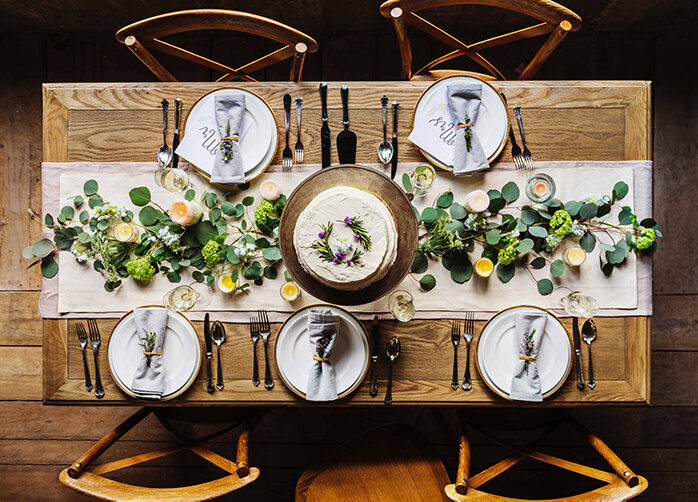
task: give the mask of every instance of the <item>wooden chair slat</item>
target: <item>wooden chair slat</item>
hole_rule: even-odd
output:
[[[90,468],[89,472],[98,475],[102,475],[129,467],[135,465],[183,451],[186,448],[183,446],[175,446],[173,447],[154,451],[103,464]]]
[[[179,58],[226,73],[231,72],[240,77],[241,78],[245,78],[246,76],[238,74],[236,70],[223,64],[209,59],[187,50],[169,43],[156,39],[152,39],[147,45],[152,48]]]
[[[571,30],[571,24],[568,20],[563,20],[558,25],[521,74],[520,79],[523,80],[527,79],[534,75]]]
[[[254,61],[247,64],[235,70],[235,73],[228,73],[217,80],[220,81],[228,81],[238,77],[239,74],[245,74],[254,72],[290,57],[296,52],[293,47],[287,45]],[[246,75],[247,78],[251,78]]]
[[[225,471],[231,474],[236,474],[236,464],[216,453],[209,450],[205,448],[195,446],[188,449],[192,450],[191,451]]]

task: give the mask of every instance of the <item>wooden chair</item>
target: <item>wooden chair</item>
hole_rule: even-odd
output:
[[[285,59],[292,58],[290,81],[300,81],[306,54],[316,52],[318,46],[313,38],[295,29],[271,19],[256,15],[237,11],[210,9],[199,9],[174,12],[152,17],[126,26],[116,33],[117,40],[126,45],[139,60],[162,81],[176,82],[175,77],[144,47],[146,46],[182,59],[222,72],[224,74],[216,81],[229,81],[235,79],[255,81],[249,74]],[[224,30],[248,33],[277,41],[285,46],[261,58],[237,68],[232,68],[164,41],[162,37],[197,30]]]
[[[207,436],[197,439],[190,438],[174,425],[172,421],[183,422],[219,422],[223,417],[229,424],[233,411],[227,408],[213,409],[164,409],[142,408],[101,439],[71,466],[60,473],[59,478],[63,484],[83,494],[106,500],[209,500],[230,493],[255,481],[260,475],[259,469],[249,466],[249,444],[251,431],[265,412],[251,412],[247,410],[235,410],[244,413],[244,417]],[[107,478],[103,475],[178,452],[188,450],[213,464],[227,473],[224,477],[196,485],[171,488],[156,488],[127,484]],[[150,413],[154,414],[161,424],[180,444],[172,447],[149,452],[91,467],[89,465]],[[205,442],[215,438],[233,429],[244,422],[237,444],[237,458],[235,463],[201,446]]]
[[[499,423],[489,413],[485,420],[469,420],[467,412],[460,413],[461,430],[459,448],[459,458],[456,483],[447,485],[444,491],[450,499],[456,501],[482,501],[486,502],[519,501],[524,499],[516,499],[495,495],[479,490],[480,486],[506,471],[525,458],[531,458],[608,484],[588,492],[557,499],[546,499],[546,502],[563,501],[624,501],[635,497],[647,489],[648,483],[646,479],[635,474],[602,440],[565,412],[549,414],[546,410],[544,418],[525,419],[526,410],[516,411],[516,417],[511,418],[511,413]],[[596,449],[616,473],[611,473],[542,453],[535,450],[557,427],[566,421]],[[512,455],[473,476],[470,475],[471,448],[467,429],[468,425],[505,447],[513,451]],[[505,441],[494,436],[488,429],[517,429],[531,427],[544,430],[542,434],[525,448],[516,447]]]
[[[530,79],[540,68],[554,50],[570,31],[577,31],[581,26],[581,18],[572,11],[550,0],[389,0],[381,5],[380,12],[384,17],[392,19],[400,48],[403,78],[410,80],[433,80],[454,75],[469,75],[488,80],[506,79],[498,69],[480,54],[482,50],[533,37],[551,33],[547,40],[520,74],[518,80]],[[485,5],[518,12],[536,19],[542,22],[529,27],[468,45],[415,13],[425,9],[468,4]],[[416,72],[412,72],[412,53],[407,31],[406,23],[414,26],[453,48],[453,51],[435,59]],[[452,59],[464,55],[468,56],[490,73],[484,74],[454,70],[431,70],[436,66]]]
[[[343,502],[375,500],[403,502],[447,500],[444,495],[444,488],[449,482],[448,474],[437,454],[424,436],[412,427],[401,424],[388,424],[369,431],[333,451],[303,473],[296,486],[295,501]]]

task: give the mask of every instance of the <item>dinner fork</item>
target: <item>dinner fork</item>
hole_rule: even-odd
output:
[[[258,367],[257,356],[256,344],[259,338],[259,329],[257,321],[255,317],[251,315],[250,320],[250,331],[251,337],[253,344],[253,376],[252,381],[253,385],[258,386],[260,382],[259,375]]]
[[[282,157],[282,167],[284,171],[290,171],[292,164],[292,152],[289,146],[289,124],[290,120],[291,98],[290,94],[285,94],[283,98],[284,102],[285,122],[286,148],[283,150]]]
[[[295,156],[294,160],[296,164],[302,164],[304,156],[304,148],[303,144],[301,140],[301,126],[302,104],[303,100],[301,97],[297,97],[295,101],[296,105],[297,125],[297,141],[295,145]]]
[[[459,385],[458,384],[457,353],[457,349],[460,340],[461,322],[460,320],[454,320],[452,324],[451,337],[452,342],[454,346],[453,372],[451,386],[453,390],[457,390]]]
[[[512,158],[517,169],[525,169],[524,161],[521,150],[516,141],[515,137],[511,123],[509,123],[509,137],[512,144],[512,151],[511,149]],[[500,93],[506,106],[508,102],[504,93]]]
[[[464,332],[463,336],[467,344],[467,359],[465,373],[462,383],[463,390],[468,391],[472,389],[472,386],[470,372],[470,352],[471,344],[474,334],[474,314],[470,312],[465,313],[464,326]]]
[[[98,399],[104,397],[105,393],[100,376],[98,362],[98,350],[101,343],[101,339],[98,327],[96,321],[93,319],[88,319],[87,322],[90,338],[90,342],[93,350],[95,365],[95,395]]]
[[[274,384],[268,359],[268,341],[270,334],[270,324],[266,310],[259,310],[258,312],[260,324],[259,331],[263,339],[265,355],[265,380],[264,385],[267,390],[271,390],[274,386]]]
[[[516,116],[519,129],[521,135],[522,141],[524,147],[523,154],[525,169],[530,171],[534,169],[532,156],[530,151],[527,147],[525,137],[521,114],[521,110],[519,105],[514,105],[514,112]]]
[[[87,334],[83,325],[81,322],[76,322],[76,329],[82,353],[84,367],[85,381],[85,387],[86,391],[91,391],[93,388],[87,362],[86,352],[86,348],[88,339]]]

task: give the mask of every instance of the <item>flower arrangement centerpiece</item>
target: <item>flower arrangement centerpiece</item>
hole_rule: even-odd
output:
[[[349,265],[360,263],[364,251],[370,251],[372,243],[370,236],[364,227],[363,222],[356,217],[351,217],[347,216],[342,220],[337,221],[349,227],[353,233],[353,238],[363,247],[363,251],[357,246],[345,239],[337,239],[331,240],[332,233],[334,229],[334,225],[331,221],[325,225],[319,224],[320,231],[316,240],[311,244],[311,248],[319,253],[323,261]]]

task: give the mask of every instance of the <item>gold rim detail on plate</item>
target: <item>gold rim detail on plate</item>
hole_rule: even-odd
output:
[[[366,377],[371,361],[371,341],[363,324],[355,315],[346,309],[340,306],[332,304],[313,304],[301,308],[293,312],[283,323],[277,334],[275,345],[275,350],[279,335],[283,330],[289,321],[298,313],[314,308],[324,308],[331,307],[343,311],[355,320],[361,328],[360,335],[364,336],[368,349],[368,355],[367,362],[362,375],[353,386],[342,394],[338,395],[338,399],[342,399],[352,393],[362,384]],[[306,400],[306,395],[298,391],[288,382],[284,379],[283,374],[279,366],[278,358],[276,358],[276,349],[275,352],[275,360],[279,376],[288,389],[296,395]],[[330,401],[318,401],[317,404],[321,404],[325,402],[332,402]]]
[[[504,138],[499,149],[490,157],[488,157],[488,162],[490,163],[498,157],[504,149],[508,141],[507,133],[510,127],[510,119],[507,105],[504,101],[499,92],[488,82],[470,75],[454,75],[443,77],[437,80],[430,85],[422,92],[417,100],[413,110],[412,127],[414,129],[416,125],[416,111],[425,93],[431,89],[435,85],[445,80],[455,78],[461,78],[465,77],[474,79],[491,88],[496,94],[502,103],[506,111],[507,123]],[[453,167],[443,166],[436,162],[433,162],[421,148],[418,148],[427,161],[435,165],[439,168],[449,172],[453,172]]]
[[[358,165],[341,165],[323,169],[311,175],[300,183],[287,199],[279,227],[279,240],[282,257],[287,269],[296,283],[304,290],[313,296],[328,303],[346,305],[360,305],[372,302],[387,294],[402,282],[409,272],[417,250],[418,238],[418,230],[417,221],[411,204],[403,190],[387,176],[374,169]],[[305,271],[300,264],[293,241],[295,226],[299,215],[309,202],[320,193],[335,186],[348,186],[362,190],[379,198],[386,206],[394,218],[398,235],[397,255],[395,262],[384,277],[362,289],[354,291],[336,289],[321,283]]]
[[[256,176],[245,180],[246,184],[261,176],[272,163],[278,150],[281,139],[277,118],[273,110],[263,98],[256,93],[250,90],[238,87],[224,87],[222,88],[216,89],[205,94],[198,99],[196,101],[187,112],[187,116],[184,120],[183,132],[186,133],[186,128],[190,113],[196,106],[201,101],[213,93],[225,90],[240,91],[251,94],[258,98],[270,112],[277,132],[277,139],[276,144],[274,147],[274,152],[269,161]],[[210,177],[198,167],[192,163],[187,161],[198,174],[210,183]]]
[[[147,402],[164,402],[176,398],[190,388],[193,383],[195,382],[201,367],[201,362],[203,355],[203,351],[200,350],[200,356],[197,361],[197,366],[194,373],[195,377],[178,392],[166,398],[162,398],[158,400],[145,399],[137,396],[119,384],[118,380],[113,373],[108,355],[107,353],[107,363],[110,375],[114,383],[126,394],[135,399]],[[109,342],[115,330],[126,317],[133,313],[136,309],[132,309],[123,315],[119,319],[110,332],[109,339],[107,343],[107,351],[109,351]],[[201,343],[196,329],[190,319],[180,312],[171,311],[181,316],[192,328],[196,336],[198,345],[201,349]],[[144,305],[135,308],[149,308],[153,307],[168,309],[162,305],[152,304],[154,305]]]
[[[480,332],[480,336],[477,337],[475,348],[475,360],[481,379],[490,390],[501,397],[513,402],[520,402],[512,399],[498,389],[491,386],[483,374],[483,370],[480,366],[479,357],[479,345],[482,335],[490,322],[504,312],[517,308],[531,308],[539,310],[546,313],[554,318],[561,326],[567,336],[567,340],[570,345],[570,354],[572,351],[572,345],[570,339],[570,335],[567,329],[562,322],[553,312],[538,306],[524,304],[509,307],[501,310],[492,316],[490,318]],[[570,357],[570,362],[564,376],[556,386],[541,397],[545,399],[552,395],[559,390],[566,381],[571,370],[572,364],[572,357]]]

